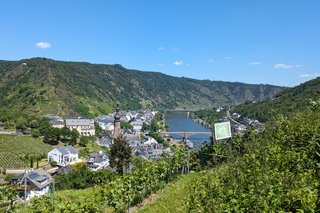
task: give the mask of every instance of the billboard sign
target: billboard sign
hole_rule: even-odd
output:
[[[220,140],[228,138],[231,138],[231,127],[230,122],[223,122],[221,123],[216,123],[214,124],[215,140]]]

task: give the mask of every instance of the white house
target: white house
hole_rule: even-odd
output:
[[[48,162],[52,162],[53,161],[57,162],[57,165],[61,166],[65,167],[64,166],[72,164],[78,162],[82,161],[78,159],[78,152],[74,147],[70,146],[65,146],[67,147],[59,147],[54,149],[48,153]]]
[[[95,131],[94,120],[92,119],[66,119],[65,121],[66,127],[70,129],[70,130],[75,129],[82,135],[87,136],[91,136],[95,135]]]
[[[102,150],[99,151],[95,153],[90,154],[90,155],[87,159],[87,164],[89,168],[93,171],[97,171],[106,167],[109,166],[109,158],[107,154]]]
[[[40,197],[46,194],[50,191],[50,184],[51,184],[53,180],[52,176],[43,169],[39,167],[39,169],[23,174],[21,174],[16,177],[11,179],[11,183],[17,190],[20,197],[26,197],[26,201],[34,197]]]

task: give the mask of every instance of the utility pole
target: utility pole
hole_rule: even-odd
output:
[[[55,210],[54,200],[55,192],[55,186],[54,179],[52,179],[52,201],[53,213]]]
[[[24,201],[25,211],[27,206],[27,201],[26,196],[27,198],[27,167],[25,167],[24,182]]]

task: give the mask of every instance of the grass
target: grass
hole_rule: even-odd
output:
[[[98,145],[93,141],[89,141],[86,147],[83,147],[78,144],[74,147],[79,151],[79,157],[82,158],[86,158],[90,155],[89,154],[100,151],[101,150],[107,151],[106,150],[104,147]]]
[[[95,187],[90,187],[90,188],[75,190],[66,190],[56,191],[56,195],[59,199],[60,198],[65,201],[76,201],[74,200],[81,201],[85,201],[86,198],[94,195],[95,189]]]
[[[185,212],[184,207],[183,205],[188,194],[189,188],[189,187],[195,178],[196,179],[200,177],[200,173],[190,173],[190,174],[182,176],[176,181],[172,183],[169,184],[163,191],[158,199],[157,198],[155,202],[148,203],[145,207],[141,208],[138,212],[145,213],[151,213],[158,212],[156,213],[178,212]]]

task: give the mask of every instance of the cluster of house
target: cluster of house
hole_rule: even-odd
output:
[[[253,127],[258,130],[263,128],[263,123],[262,123],[257,120],[248,118],[240,115],[241,114],[236,113],[232,113],[231,116],[231,118],[237,121],[239,121],[239,124],[232,124],[233,132],[238,133],[239,133],[243,132],[247,130],[247,127]]]
[[[132,148],[132,155],[141,157],[145,159],[158,159],[164,155],[164,149],[162,144],[158,144],[156,140],[148,135],[149,132],[146,130],[142,130],[143,124],[150,125],[152,119],[156,113],[155,111],[145,110],[147,111],[130,111],[121,113],[120,121],[128,122],[134,128],[130,129],[122,129],[121,132],[127,139],[130,147]],[[113,135],[114,127],[114,113],[102,116],[96,118],[95,121],[104,129],[110,133],[110,135]],[[112,145],[112,138],[108,136],[104,136],[103,138],[96,143],[109,149]],[[171,150],[167,150],[171,155]]]
[[[121,115],[120,121],[122,121],[130,123],[133,127],[132,132],[129,130],[129,132],[134,134],[140,134],[142,129],[143,123],[148,124],[150,124],[152,119],[156,113],[156,111],[146,110],[144,111],[132,111],[122,112]],[[111,114],[100,116],[94,119],[99,125],[101,128],[111,133],[112,136],[114,129],[114,119],[115,113],[111,113]],[[124,130],[127,131],[128,131],[128,130]]]
[[[97,122],[101,128],[105,130],[114,136],[118,130],[123,132],[121,132],[128,140],[129,145],[132,149],[132,155],[139,156],[146,159],[158,159],[165,154],[174,155],[170,148],[164,149],[163,144],[158,144],[156,140],[148,135],[148,132],[142,131],[143,124],[150,124],[153,117],[156,113],[155,111],[148,111],[134,112],[132,111],[120,113],[118,107],[115,115],[114,113],[107,115],[98,117],[95,119],[64,119],[58,116],[51,115],[47,115],[52,126],[56,128],[68,127],[70,130],[75,129],[82,135],[86,136],[95,135],[95,127],[94,122]],[[78,151],[72,146],[56,147],[48,153],[48,162],[55,162],[58,167],[56,167],[45,170],[41,168],[19,175],[11,180],[12,183],[20,195],[28,200],[33,197],[39,197],[49,192],[53,179],[51,174],[57,173],[68,173],[71,169],[70,165],[82,161],[78,155]],[[102,150],[98,151],[98,152],[90,154],[86,160],[87,166],[93,171],[97,171],[105,168],[110,169],[109,156]],[[97,141],[98,145],[110,148],[113,142],[111,136],[104,136],[101,140]],[[124,121],[129,123],[134,127],[131,129],[120,129],[119,122]]]
[[[46,169],[41,168],[21,174],[11,179],[11,183],[13,187],[18,191],[19,197],[25,197],[26,200],[29,200],[34,197],[39,197],[49,192],[51,187],[53,183],[52,173],[66,173],[71,171],[70,165],[78,162],[82,162],[78,155],[78,151],[72,146],[66,146],[64,147],[58,147],[50,151],[47,158],[48,162],[56,162],[57,166],[52,169],[44,170]],[[100,151],[90,154],[86,161],[88,167],[93,171],[97,171],[101,169],[109,167],[109,156],[102,149]]]

